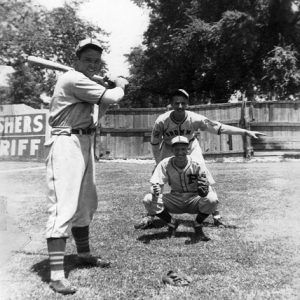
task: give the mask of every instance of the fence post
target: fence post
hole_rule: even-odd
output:
[[[250,130],[250,125],[248,119],[247,112],[246,108],[247,108],[246,102],[246,98],[243,96],[242,96],[241,115],[239,125],[242,128],[248,130]],[[243,135],[243,142],[244,156],[246,159],[250,159],[253,154],[253,149],[250,137]]]

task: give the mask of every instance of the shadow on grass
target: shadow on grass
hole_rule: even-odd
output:
[[[166,231],[151,233],[144,234],[137,238],[137,240],[147,244],[151,242],[151,240],[157,240],[168,239],[169,237],[167,230]],[[147,229],[143,229],[143,231],[148,230],[155,229],[159,229],[165,227],[166,227],[166,223],[159,219],[154,219],[152,226]],[[239,228],[239,227],[235,225],[225,224],[221,226],[217,226],[212,223],[208,222],[204,222],[203,225],[205,227],[222,228],[235,229]],[[194,226],[194,222],[190,220],[181,219],[177,219],[179,225],[183,225],[185,227],[189,227],[193,228]],[[181,231],[177,231],[175,237],[180,238],[185,237],[192,238],[194,233],[189,231],[187,232]]]
[[[170,238],[168,233],[166,228],[166,230],[159,232],[143,234],[143,235],[137,238],[137,240],[147,244],[151,242],[151,240],[159,240],[166,239]],[[159,229],[165,227],[166,227],[166,223],[163,221],[159,219],[154,219],[153,223],[149,229]],[[176,232],[175,238],[186,237],[190,237],[194,233],[190,232],[184,232],[180,231],[182,232]],[[191,227],[193,223],[192,222],[188,220],[176,219],[178,221],[179,225],[183,225],[186,227]]]
[[[224,224],[220,226],[217,226],[212,223],[208,222],[203,222],[203,226],[205,227],[220,228],[233,229],[237,229],[241,227],[235,225],[229,224]]]
[[[45,259],[35,264],[31,267],[31,271],[36,273],[40,277],[43,282],[47,282],[47,284],[50,280],[50,276],[49,259]],[[85,266],[83,265],[78,262],[78,256],[74,254],[70,254],[72,255],[65,255],[64,260],[64,272],[67,279],[70,273],[70,272],[76,269],[83,269],[90,268],[89,266]]]
[[[240,228],[238,226],[231,224],[227,224],[227,223],[220,226],[217,226],[210,222],[206,221],[202,223],[204,227],[221,228],[236,229]],[[182,225],[186,227],[190,227],[192,228],[194,227],[194,223],[193,220],[179,219],[178,218],[176,219],[179,223],[179,225]],[[153,222],[152,226],[149,228],[162,228],[166,226],[166,223],[163,221],[159,219],[155,219]]]
[[[168,232],[166,231],[164,231],[162,232],[146,234],[145,234],[137,238],[137,240],[143,242],[144,244],[148,244],[153,240],[159,240],[166,239],[170,238]],[[191,232],[176,232],[176,236],[172,238],[188,237],[192,237],[193,233]]]

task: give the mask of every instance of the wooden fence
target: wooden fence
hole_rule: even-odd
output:
[[[189,109],[204,115],[211,119],[235,126],[239,126],[266,133],[267,137],[257,140],[251,140],[242,136],[216,135],[205,132],[199,132],[197,136],[206,157],[214,159],[219,157],[234,156],[241,157],[245,156],[286,155],[300,155],[300,102],[273,102],[253,103],[246,102],[193,106]],[[103,159],[128,158],[136,158],[145,159],[152,158],[150,139],[152,127],[157,117],[167,110],[163,108],[153,109],[123,109],[109,110],[101,120],[101,126],[96,137],[96,156]],[[45,160],[44,141],[49,138],[48,110],[35,110],[24,105],[0,105],[0,160]]]
[[[216,135],[205,132],[200,132],[196,135],[206,157],[243,156],[276,155],[284,153],[300,153],[300,102],[291,102],[285,101],[279,102],[267,101],[269,102],[255,103],[246,102],[193,106],[188,109],[212,119],[223,123],[235,126],[246,127],[252,130],[260,131],[268,135],[260,140],[251,140],[242,136]],[[123,109],[109,110],[105,116],[101,119],[101,126],[99,130],[97,139],[96,156],[100,158],[119,158],[123,159],[130,158],[139,158],[141,159],[152,158],[150,140],[150,136],[153,124],[158,116],[167,110],[163,108],[154,108],[150,109]]]

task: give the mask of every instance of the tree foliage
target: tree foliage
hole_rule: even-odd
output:
[[[228,96],[236,89],[247,91],[255,84],[266,90],[275,88],[274,79],[275,68],[271,67],[272,61],[271,57],[278,60],[282,59],[280,68],[284,69],[283,73],[288,75],[289,79],[287,84],[285,76],[276,76],[276,92],[278,85],[285,89],[281,94],[297,90],[297,83],[299,64],[297,59],[300,47],[300,27],[298,2],[291,0],[173,0],[166,1],[157,0],[133,0],[138,6],[146,5],[151,9],[149,26],[144,35],[143,46],[139,49],[138,56],[135,48],[128,57],[132,82],[138,81],[137,86],[131,90],[130,99],[134,104],[142,106],[149,105],[149,100],[153,106],[160,104],[166,105],[169,92],[175,88],[185,88],[191,95],[192,104],[203,103],[208,96],[214,102],[224,102],[228,100]],[[286,53],[292,60],[284,61],[282,54],[278,53],[278,46],[286,49]],[[266,76],[271,68],[273,76]],[[290,64],[294,65],[292,70],[288,70]]]
[[[106,33],[100,28],[82,20],[78,15],[78,9],[82,1],[76,1],[65,3],[63,7],[59,7],[49,11],[38,5],[34,5],[31,1],[23,0],[13,0],[9,1],[1,1],[0,12],[0,34],[3,45],[0,51],[0,63],[11,66],[17,71],[11,77],[10,100],[13,104],[22,102],[34,107],[39,107],[41,102],[40,97],[43,92],[51,96],[56,78],[55,72],[40,68],[40,67],[29,66],[25,63],[28,55],[32,55],[48,59],[71,66],[75,58],[74,51],[78,41],[88,36],[92,37],[96,37],[101,40]],[[107,47],[104,41],[102,46]]]
[[[280,99],[284,99],[290,93],[298,92],[297,91],[300,84],[300,73],[297,67],[296,51],[292,50],[291,45],[284,48],[277,46],[271,51],[269,56],[263,62],[263,71],[264,75],[263,80],[269,88],[269,90],[273,91]]]

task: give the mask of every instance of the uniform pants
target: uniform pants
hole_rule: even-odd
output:
[[[94,135],[73,135],[54,135],[45,145],[49,152],[46,161],[47,193],[48,209],[49,217],[46,226],[46,238],[54,238],[67,237],[69,227],[84,227],[89,225],[97,208],[97,197],[95,181],[95,171],[93,147]]]
[[[201,197],[197,194],[193,193],[183,193],[175,192],[171,191],[170,193],[162,194],[158,197],[154,197],[152,194],[148,194],[144,197],[143,202],[147,212],[150,215],[155,215],[161,213],[165,208],[169,213],[178,214],[188,213],[191,214],[196,214],[201,213],[206,214],[210,214],[214,212],[216,208],[218,203],[218,199],[217,195],[212,187],[210,185],[208,195],[205,197]]]

